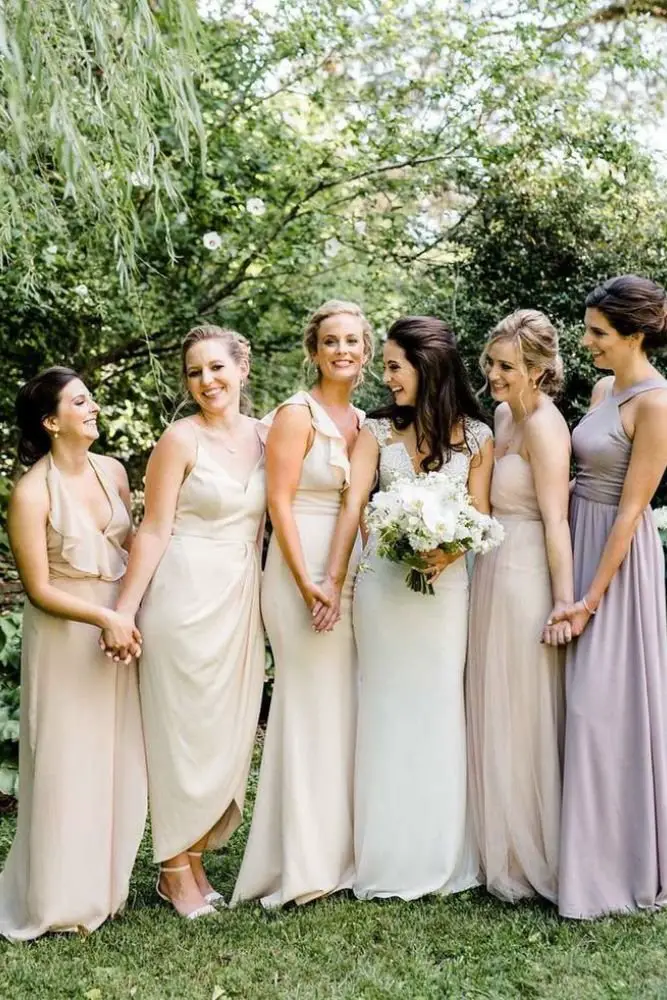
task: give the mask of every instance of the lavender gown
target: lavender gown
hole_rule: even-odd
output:
[[[663,906],[667,898],[667,629],[663,552],[649,507],[640,520],[627,555],[583,635],[568,648],[566,680],[566,730],[561,837],[560,914],[574,918],[591,918],[608,913]],[[641,393],[667,387],[665,380],[655,378],[643,381],[616,395],[612,394],[583,418],[572,436],[578,471],[570,511],[574,550],[575,596],[580,600],[592,582],[616,514],[632,447],[621,423],[620,406]]]

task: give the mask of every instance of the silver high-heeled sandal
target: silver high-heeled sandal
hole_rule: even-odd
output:
[[[204,895],[204,898],[208,904],[222,908],[226,907],[227,905],[223,895],[213,889],[212,891]],[[202,857],[203,852],[199,851],[200,852],[187,851],[188,856],[200,858]]]
[[[158,877],[156,884],[156,892],[160,899],[168,903],[177,911],[171,898],[161,891],[160,886],[160,877],[163,872],[180,872],[190,869],[189,864],[181,866],[160,867]],[[212,905],[208,902],[204,905],[196,908],[188,913],[178,915],[188,920],[192,920],[209,915],[213,915],[217,912]]]

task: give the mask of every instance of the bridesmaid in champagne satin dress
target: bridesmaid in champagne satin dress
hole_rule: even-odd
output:
[[[349,454],[364,416],[350,404],[350,397],[372,348],[369,326],[357,305],[334,301],[325,304],[311,317],[304,337],[307,356],[318,365],[318,383],[310,392],[297,392],[265,419],[272,425],[267,444],[268,503],[274,530],[269,549],[262,590],[262,609],[275,660],[275,677],[254,814],[246,850],[232,901],[258,899],[268,908],[294,901],[300,904],[351,886],[354,878],[353,837],[353,772],[357,695],[356,657],[351,612],[354,559],[344,584],[338,625],[326,635],[313,630],[313,613],[328,599],[321,589],[342,493],[349,485]]]
[[[98,436],[96,418],[99,410],[82,381],[68,368],[52,368],[35,377],[18,393],[17,410],[22,436],[19,451],[22,462],[33,467],[18,482],[10,502],[9,536],[26,594],[23,622],[19,756],[19,805],[16,835],[0,879],[0,934],[15,940],[30,940],[50,931],[92,931],[125,907],[131,872],[144,829],[146,813],[146,774],[136,665],[134,661],[110,663],[99,648],[100,627],[136,653],[139,633],[122,625],[112,609],[125,570],[131,527],[127,478],[120,462],[87,451]]]
[[[160,439],[150,459],[146,479],[146,513],[137,538],[117,607],[130,621],[137,612],[145,643],[140,666],[142,710],[145,728],[154,857],[161,867],[156,891],[186,919],[207,916],[224,903],[221,894],[211,886],[201,861],[203,852],[221,848],[241,822],[263,684],[265,651],[259,604],[260,551],[265,505],[262,426],[239,411],[241,387],[249,367],[248,347],[237,334],[214,326],[192,329],[182,345],[184,375],[199,412],[174,423]]]

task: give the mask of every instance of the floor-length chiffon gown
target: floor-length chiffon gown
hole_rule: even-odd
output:
[[[49,931],[92,931],[125,906],[131,872],[144,829],[146,814],[146,774],[136,664],[113,663],[99,648],[100,628],[52,616],[26,601],[23,618],[19,760],[19,808],[16,834],[0,879],[0,934],[16,940],[29,940]],[[127,511],[100,458],[88,456],[110,503],[110,521],[101,532],[68,490],[50,454],[45,459],[45,472],[50,502],[47,543],[50,584],[76,598],[112,608],[127,561],[122,545],[131,527]]]
[[[193,423],[197,440],[196,462],[180,488],[171,539],[143,601],[138,621],[144,639],[140,668],[141,699],[146,741],[154,859],[161,862],[185,851],[207,834],[206,850],[220,848],[240,824],[263,687],[265,656],[259,601],[260,565],[259,534],[265,511],[265,478],[262,456],[244,483],[228,472],[209,451]]]
[[[564,715],[564,650],[540,643],[540,635],[554,604],[544,534],[530,463],[514,452],[496,460],[491,491],[492,513],[505,527],[505,539],[499,547],[475,560],[471,590],[468,657],[466,674],[469,784],[471,805],[482,870],[489,891],[510,903],[538,894],[555,903],[557,899],[561,785],[561,761]]]
[[[258,898],[266,908],[293,902],[302,903],[353,885],[352,785],[356,713],[356,659],[351,616],[352,581],[358,555],[352,558],[341,601],[341,619],[330,633],[314,633],[309,613],[274,535],[270,542],[262,590],[263,615],[275,662],[275,678],[253,818],[245,854],[232,902]],[[304,460],[300,482],[292,505],[309,574],[317,584],[323,581],[343,490],[349,481],[349,463],[344,438],[324,408],[308,392],[299,392],[282,404],[308,407],[315,438]]]
[[[663,906],[667,899],[667,627],[663,552],[651,512],[647,507],[636,528],[629,551],[582,635],[568,647],[566,674],[566,724],[562,813],[559,911],[571,918],[593,918],[602,914]],[[611,393],[582,419],[572,435],[577,471],[570,512],[574,551],[575,597],[580,600],[592,582],[616,515],[632,448],[621,421],[621,406],[641,393],[667,388],[666,380],[646,379],[619,393]]]
[[[377,557],[372,534],[363,557],[364,568],[355,581],[354,620],[360,675],[355,778],[355,894],[361,898],[396,896],[411,900],[429,893],[449,894],[478,885],[478,864],[467,799],[464,673],[467,640],[468,580],[465,558],[458,559],[444,571],[434,585],[434,597],[413,592],[405,584],[406,568]],[[392,427],[388,419],[366,421],[380,446],[379,487],[386,490],[397,476],[415,477],[412,461],[402,442],[392,440]],[[492,434],[487,425],[471,420],[466,422],[466,437],[472,450],[453,451],[446,467],[466,483],[472,457]]]

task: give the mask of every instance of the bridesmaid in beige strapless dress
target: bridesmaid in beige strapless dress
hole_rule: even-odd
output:
[[[482,868],[489,891],[510,903],[538,894],[556,903],[558,893],[562,737],[564,717],[564,653],[562,647],[540,642],[552,609],[572,593],[572,559],[567,517],[570,441],[566,424],[547,394],[559,385],[560,365],[556,332],[544,315],[532,310],[521,310],[499,324],[486,347],[485,360],[491,392],[500,403],[496,411],[496,459],[491,491],[492,513],[506,528],[503,545],[475,561],[471,591],[467,676],[467,702],[470,797]],[[567,635],[558,627],[551,639],[562,641]]]
[[[10,536],[26,589],[42,607],[26,598],[23,617],[19,762],[19,808],[16,835],[0,879],[0,934],[15,940],[30,940],[50,931],[92,931],[123,908],[128,896],[130,875],[144,829],[146,813],[146,776],[136,663],[110,663],[99,648],[100,625],[108,623],[128,556],[122,547],[130,530],[130,518],[112,473],[121,467],[111,459],[85,453],[97,433],[92,415],[98,410],[80,380],[74,376],[63,389],[65,408],[73,391],[86,424],[77,413],[78,426],[56,432],[58,459],[71,459],[75,452],[90,465],[81,467],[82,488],[99,495],[99,506],[107,522],[103,530],[97,528],[78,490],[79,477],[62,475],[51,452],[38,461],[17,486],[16,512],[10,517]],[[48,502],[43,529],[36,518],[32,539],[22,539],[24,515],[19,506],[39,507],[44,484]],[[28,547],[39,540],[40,530],[45,530],[45,557],[48,561],[48,581],[38,584]]]

